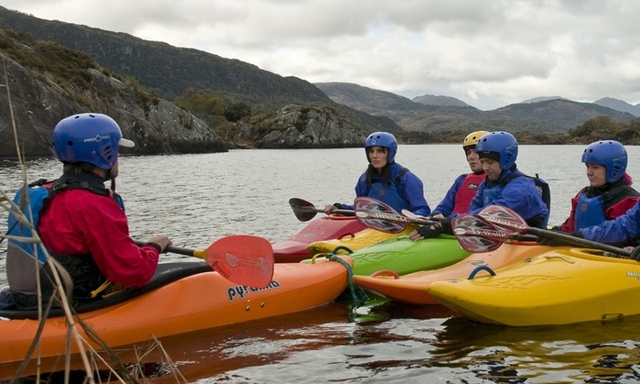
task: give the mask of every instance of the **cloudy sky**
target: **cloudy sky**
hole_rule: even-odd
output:
[[[325,0],[0,0],[0,5],[45,19],[52,19],[131,34],[144,39],[163,41],[175,46],[196,48],[228,58],[238,59],[283,76],[295,76],[311,82],[348,82],[413,98],[424,94],[452,96],[480,109],[488,110],[536,97],[560,96],[576,101],[591,102],[603,97],[613,97],[635,105],[640,103],[640,36],[638,24],[640,1],[626,0]]]

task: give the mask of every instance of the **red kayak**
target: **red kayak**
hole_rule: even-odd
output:
[[[317,218],[312,221],[298,233],[287,239],[272,244],[274,258],[276,263],[295,263],[312,256],[307,248],[313,242],[324,240],[337,239],[349,236],[353,237],[355,233],[363,230],[367,227],[358,221],[355,216],[330,215]]]

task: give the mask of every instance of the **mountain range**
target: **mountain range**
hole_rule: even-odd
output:
[[[566,132],[590,119],[603,115],[608,115],[615,121],[628,122],[637,117],[630,113],[619,111],[613,108],[595,103],[581,103],[558,97],[543,98],[510,105],[490,111],[482,111],[452,97],[426,95],[411,99],[392,93],[373,89],[350,83],[316,83],[315,85],[323,91],[334,101],[371,114],[388,116],[404,129],[409,131],[486,130],[504,129],[514,131],[527,130],[533,132],[556,133]]]
[[[0,7],[0,26],[18,32],[27,33],[39,39],[52,41],[72,49],[84,52],[101,65],[125,77],[130,77],[159,97],[170,100],[184,93],[190,87],[200,91],[213,92],[232,102],[243,102],[258,110],[274,111],[291,104],[329,106],[345,116],[364,132],[380,130],[395,132],[402,130],[424,132],[462,130],[466,131],[479,129],[563,133],[597,116],[605,115],[618,122],[628,122],[640,116],[640,105],[634,106],[623,101],[605,97],[592,103],[577,102],[557,97],[534,99],[488,111],[479,110],[453,97],[425,95],[410,99],[396,94],[347,83],[312,83],[296,77],[285,77],[263,70],[252,64],[193,49],[173,47],[167,43],[143,40],[127,34],[108,31],[81,25],[45,20]]]

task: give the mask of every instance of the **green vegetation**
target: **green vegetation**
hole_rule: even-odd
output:
[[[587,121],[581,125],[573,129],[569,130],[569,136],[573,139],[583,142],[581,139],[592,139],[585,142],[591,142],[600,139],[611,139],[616,140],[626,145],[640,145],[640,119],[636,119],[631,121],[627,124],[613,121],[609,116],[600,116]]]

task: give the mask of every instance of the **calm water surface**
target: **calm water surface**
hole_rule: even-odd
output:
[[[301,313],[204,331],[163,340],[163,344],[189,382],[266,383],[372,382],[521,383],[634,382],[640,380],[640,318],[628,318],[621,321],[554,327],[519,328],[483,325],[460,318],[442,306],[411,306],[389,302],[350,313],[347,299],[341,298],[337,303]],[[156,233],[167,233],[178,247],[201,248],[223,236],[243,233],[260,235],[274,242],[285,239],[301,230],[306,225],[297,221],[287,202],[290,197],[303,198],[321,207],[328,203],[353,201],[356,179],[366,167],[364,149],[324,149],[320,150],[239,150],[218,154],[137,157],[122,157],[117,189],[125,198],[132,237],[143,240]],[[570,198],[587,183],[584,165],[579,161],[584,146],[521,146],[518,163],[520,169],[531,175],[537,173],[551,184],[552,194],[551,224],[560,224],[569,213]],[[399,148],[397,160],[424,180],[426,198],[432,208],[436,206],[457,175],[468,172],[462,149],[457,145],[406,145]],[[61,167],[55,160],[43,159],[28,162],[27,174],[30,180],[58,177]],[[11,195],[20,185],[20,174],[14,163],[0,161],[0,188]],[[640,176],[640,147],[627,147],[630,157],[628,172],[635,180]],[[0,246],[0,288],[6,286],[4,267],[6,244]],[[183,256],[163,255],[164,260],[175,260]],[[6,223],[6,214],[0,211],[0,221]],[[166,376],[153,382],[172,382]]]

